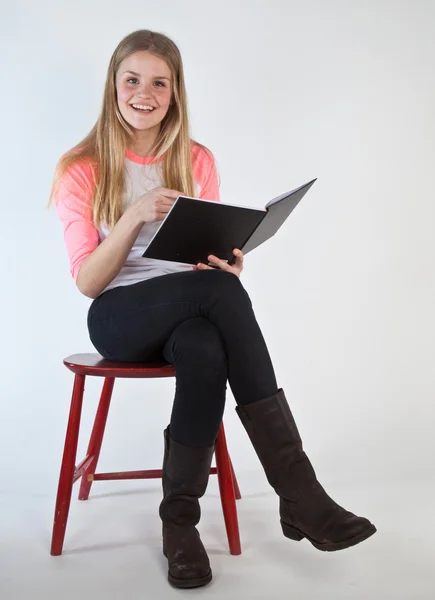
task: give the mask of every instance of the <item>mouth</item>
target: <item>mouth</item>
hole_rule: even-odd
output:
[[[130,104],[130,108],[131,107],[137,112],[145,114],[149,114],[155,110],[155,107],[154,107],[150,105],[146,105],[134,103],[135,104]]]

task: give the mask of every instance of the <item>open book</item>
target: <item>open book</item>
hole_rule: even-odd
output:
[[[268,202],[264,210],[183,196],[178,197],[148,245],[143,255],[144,257],[191,264],[203,263],[208,264],[208,255],[212,254],[233,264],[235,258],[232,252],[236,247],[246,254],[274,235],[317,179],[313,180]]]

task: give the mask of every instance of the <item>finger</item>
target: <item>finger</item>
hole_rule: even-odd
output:
[[[156,211],[165,215],[166,216],[174,206],[174,203],[168,203],[170,204],[164,203],[159,203],[156,207]]]
[[[155,208],[156,214],[162,217],[163,218],[165,218],[170,211],[173,205],[174,204],[171,204],[167,205],[160,205]]]
[[[235,249],[234,248],[233,253],[236,258],[235,263],[237,266],[242,268],[243,267],[243,263],[244,257],[243,252],[238,249]]]
[[[181,196],[184,194],[181,192],[176,190],[172,190],[167,188],[161,188],[159,192],[159,194],[163,197],[174,199],[175,199],[179,196]]]
[[[155,202],[160,206],[172,206],[175,202],[175,198],[171,198],[163,195],[159,195]]]
[[[172,207],[174,203],[160,203],[157,208],[158,208],[159,212],[163,212],[167,213]]]
[[[232,272],[232,267],[230,266],[229,265],[227,260],[220,259],[213,255],[209,255],[208,257],[208,261],[214,265],[222,270],[230,272]]]
[[[220,265],[221,264],[228,264],[228,261],[217,257],[214,255],[209,255],[207,258],[209,262]]]
[[[203,263],[199,263],[196,265],[197,269],[202,270],[215,270],[214,267],[208,266],[210,265],[206,265]]]

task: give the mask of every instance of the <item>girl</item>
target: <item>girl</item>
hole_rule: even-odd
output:
[[[164,35],[142,29],[123,38],[110,60],[101,113],[91,133],[59,161],[52,193],[64,231],[72,275],[80,292],[93,299],[87,318],[91,342],[104,358],[122,361],[150,361],[162,358],[176,366],[176,389],[170,424],[164,433],[163,496],[159,511],[163,526],[163,551],[168,560],[168,582],[183,589],[207,584],[212,578],[209,559],[196,528],[200,518],[199,498],[205,493],[216,438],[224,411],[227,379],[237,402],[236,409],[263,466],[268,480],[280,498],[280,519],[284,536],[297,541],[307,538],[317,549],[328,551],[345,549],[366,539],[377,530],[367,519],[354,515],[334,502],[319,483],[302,445],[301,438],[282,389],[278,388],[271,360],[248,295],[240,281],[244,255],[236,248],[233,266],[213,255],[207,257],[214,268],[204,264],[192,266],[142,258],[144,249],[179,194],[219,201],[218,177],[211,151],[190,139],[182,60],[177,46]]]

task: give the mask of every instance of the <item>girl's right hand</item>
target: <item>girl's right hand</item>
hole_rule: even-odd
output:
[[[157,187],[143,195],[131,205],[131,207],[137,219],[141,224],[158,222],[164,219],[178,196],[183,196],[182,192],[181,192],[163,187]]]

